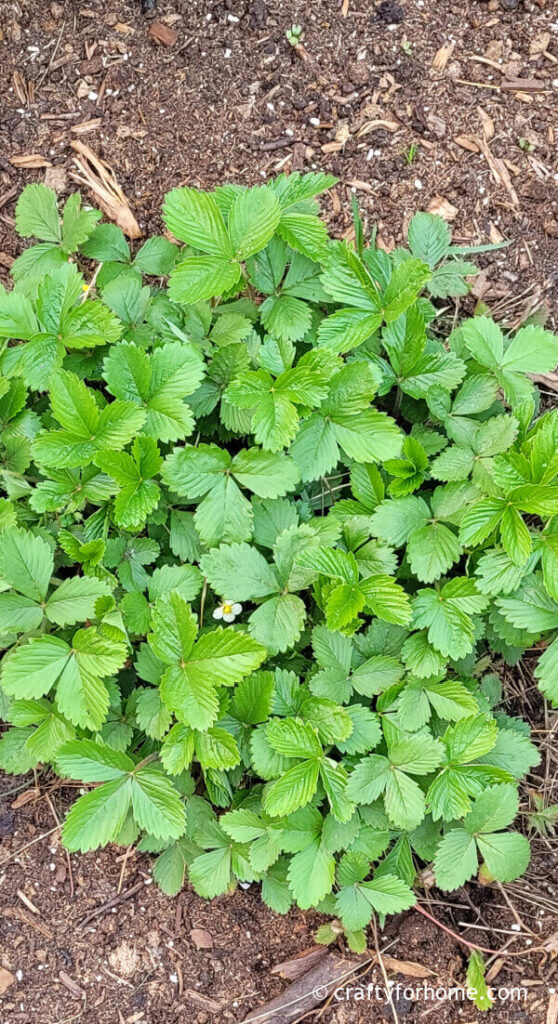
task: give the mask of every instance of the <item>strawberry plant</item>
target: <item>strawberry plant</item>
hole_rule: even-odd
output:
[[[482,314],[448,327],[442,302],[465,292],[474,269],[440,217],[415,215],[404,247],[390,253],[364,245],[358,220],[355,246],[329,239],[314,198],[334,181],[319,173],[284,176],[253,189],[228,184],[210,193],[182,187],[167,195],[163,215],[170,237],[150,238],[133,257],[121,231],[72,195],[60,216],[55,195],[42,185],[27,186],[16,204],[18,233],[38,240],[13,263],[13,288],[0,291],[0,640],[2,649],[0,765],[19,774],[41,763],[87,787],[65,818],[61,835],[68,850],[91,850],[107,843],[133,844],[156,855],[153,875],[167,894],[176,893],[187,880],[207,899],[243,883],[261,882],[264,902],[281,914],[292,904],[320,908],[336,918],[324,936],[346,932],[352,948],[362,948],[368,922],[412,906],[418,869],[431,862],[439,888],[451,891],[480,871],[483,881],[515,879],[529,863],[529,841],[511,827],[518,811],[518,783],[540,759],[526,724],[506,712],[500,679],[490,667],[517,663],[526,650],[536,654],[534,674],[546,699],[558,703],[558,411],[540,413],[538,392],[527,374],[552,370],[558,361],[558,339],[535,322],[509,334]]]

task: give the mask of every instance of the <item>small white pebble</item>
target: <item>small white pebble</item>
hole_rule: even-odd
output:
[[[511,925],[511,930],[514,931],[518,932],[521,930],[521,926],[519,924],[515,923]]]
[[[418,179],[415,179],[414,185],[417,190],[421,190],[423,187],[421,180],[417,178]]]
[[[288,128],[286,129],[285,130],[285,134],[290,137],[291,137],[294,135],[294,131],[292,129]]]
[[[23,979],[23,971],[20,969],[18,969],[15,974],[17,980],[20,981]]]
[[[229,13],[227,17],[227,20],[231,23],[238,23],[240,18],[236,16],[230,13]]]
[[[225,48],[224,55],[225,59],[229,59],[232,55],[232,50],[227,48],[226,50]]]
[[[88,97],[89,100],[94,101],[98,99],[98,93],[93,90],[89,92]]]
[[[50,863],[49,865],[49,869],[52,873],[53,872],[56,870],[56,866],[54,863]]]
[[[320,125],[320,119],[317,117],[311,117],[309,120],[310,125],[314,126],[315,127],[319,127]]]
[[[527,946],[531,945],[533,940],[531,939],[527,939],[526,938],[525,943]]]
[[[176,973],[173,973],[169,974],[169,979],[173,984],[177,984],[178,982],[178,976]]]

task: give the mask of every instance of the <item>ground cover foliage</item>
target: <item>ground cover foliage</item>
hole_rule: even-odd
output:
[[[168,194],[162,215],[170,236],[149,238],[133,257],[122,232],[73,195],[60,212],[55,194],[39,183],[25,188],[15,209],[18,233],[37,240],[13,264],[14,289],[0,291],[0,573],[1,717],[10,724],[0,740],[0,767],[22,773],[41,763],[88,786],[63,823],[66,848],[86,851],[113,841],[156,853],[154,877],[170,895],[188,881],[209,899],[240,883],[261,882],[263,899],[276,912],[315,906],[339,919],[353,949],[362,949],[369,920],[411,907],[420,866],[432,863],[437,886],[449,892],[474,875],[504,881],[520,876],[529,862],[529,841],[511,827],[518,814],[518,783],[540,759],[527,724],[505,713],[495,662],[516,663],[528,648],[541,651],[535,674],[546,698],[558,703],[558,411],[539,414],[537,390],[526,374],[552,371],[558,361],[558,339],[534,321],[510,336],[482,312],[445,330],[445,300],[466,293],[475,270],[441,218],[418,213],[410,224],[406,246],[389,254],[364,241],[357,215],[355,245],[329,239],[315,200],[335,179],[318,173],[285,176],[253,189],[228,184],[210,193],[179,187]]]

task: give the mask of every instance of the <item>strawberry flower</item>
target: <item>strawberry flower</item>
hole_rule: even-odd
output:
[[[215,608],[213,612],[213,618],[222,620],[228,623],[232,623],[235,619],[242,611],[242,604],[225,599],[224,599],[222,604]]]

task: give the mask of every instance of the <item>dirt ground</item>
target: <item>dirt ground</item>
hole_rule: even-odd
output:
[[[62,817],[72,793],[45,776],[36,791],[33,780],[3,779],[0,818],[0,964],[13,980],[0,997],[1,1024],[123,1024],[229,1024],[237,1022],[285,989],[287,983],[272,969],[313,946],[319,914],[294,910],[282,919],[264,908],[256,885],[208,903],[187,890],[171,901],[151,883],[150,858],[113,849],[69,858],[59,843],[55,816]],[[469,885],[443,905],[431,894],[424,905],[432,915],[470,941],[493,948],[526,951],[526,957],[493,959],[494,988],[512,990],[490,1011],[493,1024],[542,1024],[556,1019],[546,1013],[554,1006],[553,983],[558,986],[557,961],[535,951],[556,928],[555,907],[556,854],[538,845],[528,882],[517,883],[505,893]],[[377,940],[385,955],[412,965],[390,965],[388,972],[394,984],[448,986],[465,983],[467,950],[434,924],[413,912],[390,920]],[[433,1014],[443,1024],[479,1021],[480,1015],[471,1003],[457,1004],[443,1000],[415,1001],[402,991],[394,1001],[398,1018],[416,1024]],[[377,1001],[362,1003],[349,994],[348,999],[332,1001],[320,1019],[326,1024],[358,1024],[394,1020],[391,1010]],[[380,967],[369,965],[361,984],[384,985]],[[519,926],[506,902],[506,895],[517,909]],[[420,976],[408,974],[414,965]],[[0,969],[0,992],[5,977]]]
[[[63,196],[76,187],[73,142],[84,143],[110,164],[144,232],[161,231],[160,206],[164,192],[180,183],[209,187],[224,179],[254,182],[284,170],[321,168],[336,173],[340,182],[324,202],[333,233],[350,232],[349,195],[355,190],[369,230],[375,225],[386,248],[399,242],[414,211],[429,208],[450,219],[458,243],[510,240],[510,248],[483,256],[474,293],[511,324],[543,302],[555,324],[558,316],[558,5],[556,0],[393,0],[161,0],[147,18],[139,2],[3,0],[0,4],[0,276],[22,248],[12,229],[15,199],[27,181],[47,181]],[[170,901],[151,884],[149,859],[133,853],[123,861],[112,850],[68,859],[59,844],[55,816],[62,816],[70,794],[41,776],[38,792],[29,780],[0,779],[4,797],[0,810],[0,1024],[137,1024],[237,1022],[284,989],[286,983],[272,968],[313,945],[318,915],[296,911],[281,919],[262,906],[257,885],[207,904],[189,891]],[[459,934],[492,949],[536,947],[556,929],[556,843],[537,842],[528,880],[500,891],[471,885],[443,905],[430,893],[429,912]],[[495,986],[525,986],[526,999],[498,1002],[490,1017],[496,1024],[557,1024],[558,1003],[555,953],[491,960]],[[388,923],[378,942],[385,955],[419,964],[438,985],[465,981],[466,948],[413,911]],[[483,1016],[469,1003],[457,1006],[440,1000],[421,1005],[402,996],[395,1001],[396,1018],[416,1024],[432,1015],[443,1024],[473,1024]],[[390,1007],[354,1000],[332,1001],[319,1018],[327,1024],[357,1024],[396,1019]],[[302,48],[293,49],[284,34],[295,22],[303,27]],[[537,703],[526,714],[551,739]],[[380,967],[370,965],[362,983],[383,982]],[[414,983],[418,979],[389,970],[393,980]],[[556,766],[547,759],[547,784]]]
[[[0,264],[6,269],[19,248],[13,233],[13,204],[24,182],[45,179],[63,193],[72,188],[73,142],[82,142],[111,163],[144,231],[160,230],[159,212],[163,193],[180,182],[208,187],[224,179],[254,182],[283,170],[322,168],[338,175],[341,183],[326,201],[332,229],[340,235],[350,226],[349,192],[355,190],[370,227],[377,224],[383,245],[398,243],[411,215],[419,208],[439,210],[450,219],[458,242],[512,241],[510,248],[481,259],[484,270],[474,294],[518,316],[533,302],[549,301],[555,318],[558,293],[558,157],[556,148],[558,81],[558,5],[553,0],[161,0],[149,19],[141,14],[142,0],[4,0],[0,7]],[[294,50],[284,34],[294,22],[303,28],[302,46]]]

